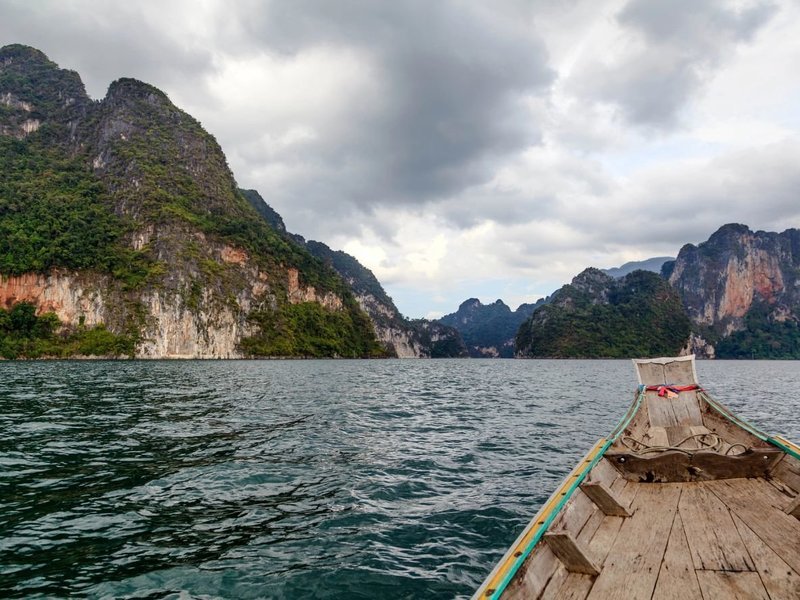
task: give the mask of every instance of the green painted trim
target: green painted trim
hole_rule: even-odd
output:
[[[767,438],[768,442],[774,445],[793,457],[798,460],[800,460],[800,454],[791,447],[785,444],[779,440],[771,436]]]
[[[733,423],[741,427],[756,437],[777,447],[794,458],[800,460],[800,454],[791,447],[772,436],[764,433],[747,421],[732,414],[703,391],[702,394],[704,400],[719,413]]]
[[[644,386],[640,386],[640,390],[636,399],[626,414],[618,424],[603,446],[591,462],[586,466],[568,489],[566,494],[559,502],[536,532],[530,542],[490,597],[490,600],[498,600],[514,577],[523,563],[528,557],[561,510],[587,475],[602,458],[607,450],[619,437],[638,411],[645,394]]]
[[[728,420],[757,437],[763,441],[769,441],[769,436],[748,422],[736,416],[714,400],[702,389],[701,394],[704,400],[715,410]]]

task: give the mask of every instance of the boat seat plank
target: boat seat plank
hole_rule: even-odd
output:
[[[707,482],[703,484],[713,491],[760,539],[785,561],[796,572],[800,574],[800,520],[789,515],[775,505],[781,494],[763,480],[749,479],[732,479]]]
[[[680,496],[680,484],[651,485],[647,484],[633,484],[638,488],[632,507],[634,511],[633,516],[624,520],[619,517],[605,517],[624,521],[604,562],[602,570],[591,589],[588,598],[594,600],[615,597],[619,590],[625,590],[625,597],[631,600],[649,600],[653,592]]]
[[[690,458],[686,453],[679,451],[667,451],[650,455],[641,456],[630,452],[612,452],[608,451],[606,456],[611,460],[616,461],[625,478],[633,482],[674,482],[685,481],[691,478],[689,474]]]
[[[776,599],[787,599],[800,598],[800,575],[793,570],[786,562],[773,551],[740,519],[734,514],[733,519],[749,553],[753,560],[763,583],[771,598]]]
[[[754,571],[755,567],[733,521],[727,506],[712,492],[704,487],[703,483],[686,483],[683,489],[679,505],[680,516],[685,526],[685,531],[695,569],[726,571]]]
[[[629,452],[608,452],[606,456],[617,464],[624,477],[631,481],[654,482],[704,481],[714,479],[767,477],[772,470],[775,463],[783,454],[778,448],[759,448],[756,450],[737,455],[725,455],[709,450],[698,450],[690,455],[685,452],[674,450],[642,455]]]
[[[770,600],[758,574],[754,572],[729,572],[700,570],[696,573],[704,598],[711,600]]]
[[[703,600],[681,517],[678,512],[675,517],[652,600]]]
[[[609,488],[601,483],[589,482],[581,485],[581,489],[598,508],[606,515],[613,516],[628,517],[632,514],[620,502]]]
[[[566,531],[552,531],[544,534],[544,539],[556,556],[570,573],[580,573],[590,575],[598,575],[599,569],[589,557],[586,548],[579,544],[573,535]]]
[[[725,455],[710,451],[699,451],[695,453],[691,461],[693,466],[700,470],[698,479],[725,479],[767,477],[776,460],[780,459],[782,452],[777,448],[760,448],[756,451],[749,452],[738,455]]]

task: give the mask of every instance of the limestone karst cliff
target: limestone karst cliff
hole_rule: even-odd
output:
[[[303,247],[289,243],[260,217],[239,191],[221,148],[196,120],[172,104],[162,91],[131,78],[114,81],[103,100],[91,101],[77,73],[63,70],[37,50],[19,44],[0,48],[0,292],[0,332],[12,355],[68,354],[86,346],[94,353],[145,357],[342,356],[383,355],[369,320],[342,277]],[[31,305],[40,316],[52,313],[59,327],[19,327],[5,314],[18,304]],[[108,340],[107,353],[100,344],[81,345],[83,338]],[[32,336],[17,344],[14,336]]]
[[[679,293],[696,332],[695,349],[699,354],[727,357],[746,357],[759,356],[784,358],[800,356],[800,339],[797,324],[800,319],[800,229],[790,229],[781,233],[750,230],[746,225],[729,224],[722,227],[704,243],[684,246],[673,263],[666,263],[664,272],[673,288]]]
[[[334,250],[323,243],[305,239],[298,235],[287,232],[283,219],[255,190],[241,190],[243,194],[267,223],[279,234],[292,243],[302,246],[338,273],[350,288],[361,308],[369,317],[378,340],[388,355],[403,358],[432,358],[453,357],[458,358],[467,356],[467,350],[459,332],[455,328],[421,319],[409,320],[402,315],[373,273],[352,256],[342,251]]]
[[[587,269],[558,291],[521,326],[516,339],[518,356],[609,356],[630,357],[691,352],[706,358],[800,358],[800,230],[790,229],[781,233],[754,231],[742,224],[729,224],[722,227],[701,244],[685,244],[675,260],[664,263],[660,278],[651,272],[635,271],[617,280],[596,269]]]

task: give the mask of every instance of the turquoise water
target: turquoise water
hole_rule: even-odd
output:
[[[551,491],[587,448],[612,429],[634,396],[635,376],[629,361],[579,361],[439,360],[433,361],[93,362],[25,362],[0,365],[0,597],[265,598],[450,598],[469,596]],[[800,373],[798,362],[718,362],[698,362],[699,378],[716,398],[769,432],[800,440],[800,416],[795,390]]]

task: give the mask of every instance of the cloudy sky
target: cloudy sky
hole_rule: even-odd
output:
[[[800,226],[800,6],[796,0],[388,0],[172,0],[113,2],[85,0],[0,0],[0,44],[22,43],[38,47],[61,66],[79,71],[92,98],[102,98],[110,82],[124,75],[155,84],[202,123],[221,143],[240,186],[258,189],[294,232],[349,252],[374,271],[404,314],[413,317],[450,313],[468,296],[517,304],[549,294],[587,266],[609,267],[654,256],[675,255],[683,243],[703,241],[724,222],[743,222],[755,229],[778,230]]]

